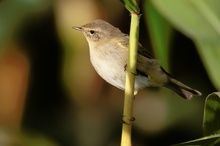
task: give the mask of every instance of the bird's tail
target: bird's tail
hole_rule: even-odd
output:
[[[196,96],[200,96],[202,95],[201,92],[198,91],[189,87],[182,83],[172,78],[169,78],[169,82],[166,84],[164,86],[170,89],[185,99],[190,100],[194,94]]]

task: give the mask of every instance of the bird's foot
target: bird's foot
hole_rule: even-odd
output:
[[[133,74],[136,75],[138,75],[138,73],[131,71],[127,69],[127,63],[124,67],[124,71],[127,72],[128,71]]]

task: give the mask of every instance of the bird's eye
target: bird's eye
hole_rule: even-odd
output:
[[[91,33],[89,34],[94,34],[96,32],[93,30],[88,31]]]

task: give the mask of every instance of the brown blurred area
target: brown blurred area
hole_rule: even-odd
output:
[[[30,1],[22,0],[18,1],[12,0],[2,0],[0,3],[0,145],[29,145],[33,144],[69,146],[115,146],[120,144],[121,123],[123,104],[123,91],[111,86],[99,77],[93,68],[90,62],[88,45],[82,34],[72,29],[72,26],[79,26],[96,19],[103,19],[118,27],[125,33],[129,33],[130,15],[120,1],[104,0],[46,0]],[[136,97],[134,103],[134,116],[136,120],[133,127],[133,140],[134,146],[159,145],[169,145],[200,137],[202,134],[202,120],[204,97],[197,97],[190,101],[185,101],[167,89],[162,88],[160,89],[147,89],[139,93]],[[213,88],[195,51],[195,47],[191,40],[176,31],[172,45],[173,50],[171,56],[171,74],[178,79],[189,83],[198,89],[205,89],[204,96],[211,92]],[[149,36],[147,29],[147,21],[141,16],[140,27],[140,41],[144,47],[148,48],[152,51]],[[205,83],[206,87],[200,83]],[[185,66],[189,67],[186,71]],[[186,53],[189,54],[186,59]]]

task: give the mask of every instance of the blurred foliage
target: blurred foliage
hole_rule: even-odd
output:
[[[216,92],[209,95],[206,99],[204,111],[203,128],[204,135],[205,137],[198,139],[190,141],[175,145],[176,146],[185,146],[192,145],[211,146],[216,146],[220,145],[220,127],[219,123],[220,119],[220,92]]]
[[[195,44],[200,55],[202,61],[205,67],[214,86],[220,91],[220,68],[217,67],[220,61],[220,44],[219,40],[220,36],[220,11],[218,6],[220,5],[220,1],[216,0],[203,1],[199,0],[178,0],[180,1],[170,0],[163,1],[159,0],[151,0],[145,3],[145,8],[146,15],[148,22],[148,26],[151,33],[151,38],[154,48],[156,56],[163,62],[164,66],[168,68],[169,56],[169,42],[172,30],[174,28],[180,31],[193,40]],[[205,105],[204,118],[204,126],[203,128],[205,136],[208,136],[200,139],[195,140],[178,144],[178,146],[187,145],[201,145],[205,146],[214,145],[219,145],[220,140],[219,131],[219,114],[220,104],[219,93],[213,93],[207,97]],[[210,137],[213,134],[218,134]],[[184,54],[187,58],[187,54]]]
[[[157,59],[158,57],[160,60],[161,65],[167,70],[169,70],[169,63],[170,45],[170,40],[172,36],[172,32],[173,30],[171,26],[167,21],[168,20],[164,19],[154,6],[153,6],[151,2],[147,1],[145,1],[143,6],[144,16],[146,19],[144,20],[147,20],[149,31],[151,36],[151,40],[154,48],[154,52]]]
[[[205,67],[214,86],[220,91],[220,75],[219,77],[220,68],[217,67],[220,61],[220,40],[219,42],[220,34],[220,10],[218,6],[220,5],[220,1],[218,0],[200,1],[202,0],[178,0],[180,1],[172,0],[168,0],[164,1],[158,0],[149,0],[156,8],[160,13],[163,16],[171,23],[172,27],[176,28],[187,36],[191,38],[194,42],[200,55],[202,61]],[[160,24],[156,23],[149,25],[150,29],[154,30],[153,26],[160,28]],[[161,48],[154,45],[156,52],[163,52]],[[169,38],[169,33],[165,37],[162,32],[158,38]],[[169,55],[165,54],[165,56],[160,55],[159,57],[165,58],[168,60]],[[152,31],[152,40],[154,39],[157,33]],[[166,51],[166,49],[163,50]],[[149,22],[152,23],[154,22]]]
[[[46,11],[51,4],[52,1],[50,0],[18,0],[20,1],[14,0],[3,0],[1,1],[0,2],[0,45],[1,49],[2,47],[8,40],[12,39],[17,35],[18,31],[27,19],[28,18],[32,17],[36,17],[38,15],[43,14],[41,13]]]
[[[220,135],[218,134],[216,135],[208,136],[198,139],[182,143],[174,145],[171,146],[219,146],[220,140],[219,142],[220,138]]]
[[[0,145],[3,146],[58,146],[57,144],[48,138],[42,135],[43,134],[39,135],[30,133],[23,133],[13,131],[8,129],[3,129],[5,128],[0,127]]]
[[[89,60],[88,44],[81,34],[71,29],[73,25],[79,26],[95,19],[103,19],[120,28],[123,32],[128,33],[130,21],[129,14],[119,1],[105,0],[32,0],[0,0],[0,50],[6,50],[0,53],[0,60],[5,58],[9,54],[8,60],[0,63],[1,73],[0,83],[4,80],[6,84],[0,84],[1,95],[0,99],[1,109],[13,109],[6,111],[0,110],[0,126],[22,131],[29,130],[40,135],[36,137],[27,132],[27,143],[32,142],[37,144],[38,138],[42,144],[51,141],[44,137],[45,135],[61,145],[97,146],[110,145],[118,145],[121,131],[121,118],[123,99],[123,92],[111,86],[102,80],[93,69]],[[204,1],[194,0],[165,1],[153,0],[140,1],[143,15],[140,20],[140,40],[145,48],[152,49],[149,40],[151,40],[154,52],[164,68],[168,69],[172,67],[172,73],[179,79],[190,83],[198,89],[204,89],[202,93],[207,94],[215,90],[210,82],[208,76],[217,89],[219,89],[219,34],[219,0]],[[195,98],[188,103],[166,89],[156,90],[147,89],[138,94],[134,104],[134,115],[136,119],[133,128],[134,145],[142,146],[149,145],[168,145],[202,137],[202,112],[205,98]],[[17,84],[20,78],[13,79],[10,75],[26,75],[19,63],[22,61],[18,54],[25,57],[30,68],[30,77],[25,77],[28,81],[28,87]],[[209,125],[209,121],[218,123],[212,116],[217,116],[218,108],[211,109],[207,108],[207,122],[205,122],[207,133],[213,133],[215,129],[208,132],[215,124]],[[208,73],[206,74],[198,58],[193,44],[190,39],[194,42]],[[217,101],[211,98],[209,107],[213,108]],[[207,137],[212,141],[218,140],[218,135]],[[22,123],[16,119],[16,115],[21,115]],[[12,89],[12,85],[20,88]],[[25,90],[26,94],[19,93]],[[19,105],[24,107],[18,109]],[[7,85],[7,81],[12,82]]]
[[[216,92],[209,95],[206,99],[204,111],[204,122],[203,120],[204,135],[207,136],[215,134],[220,134],[220,123],[219,125],[220,119],[220,92]]]

